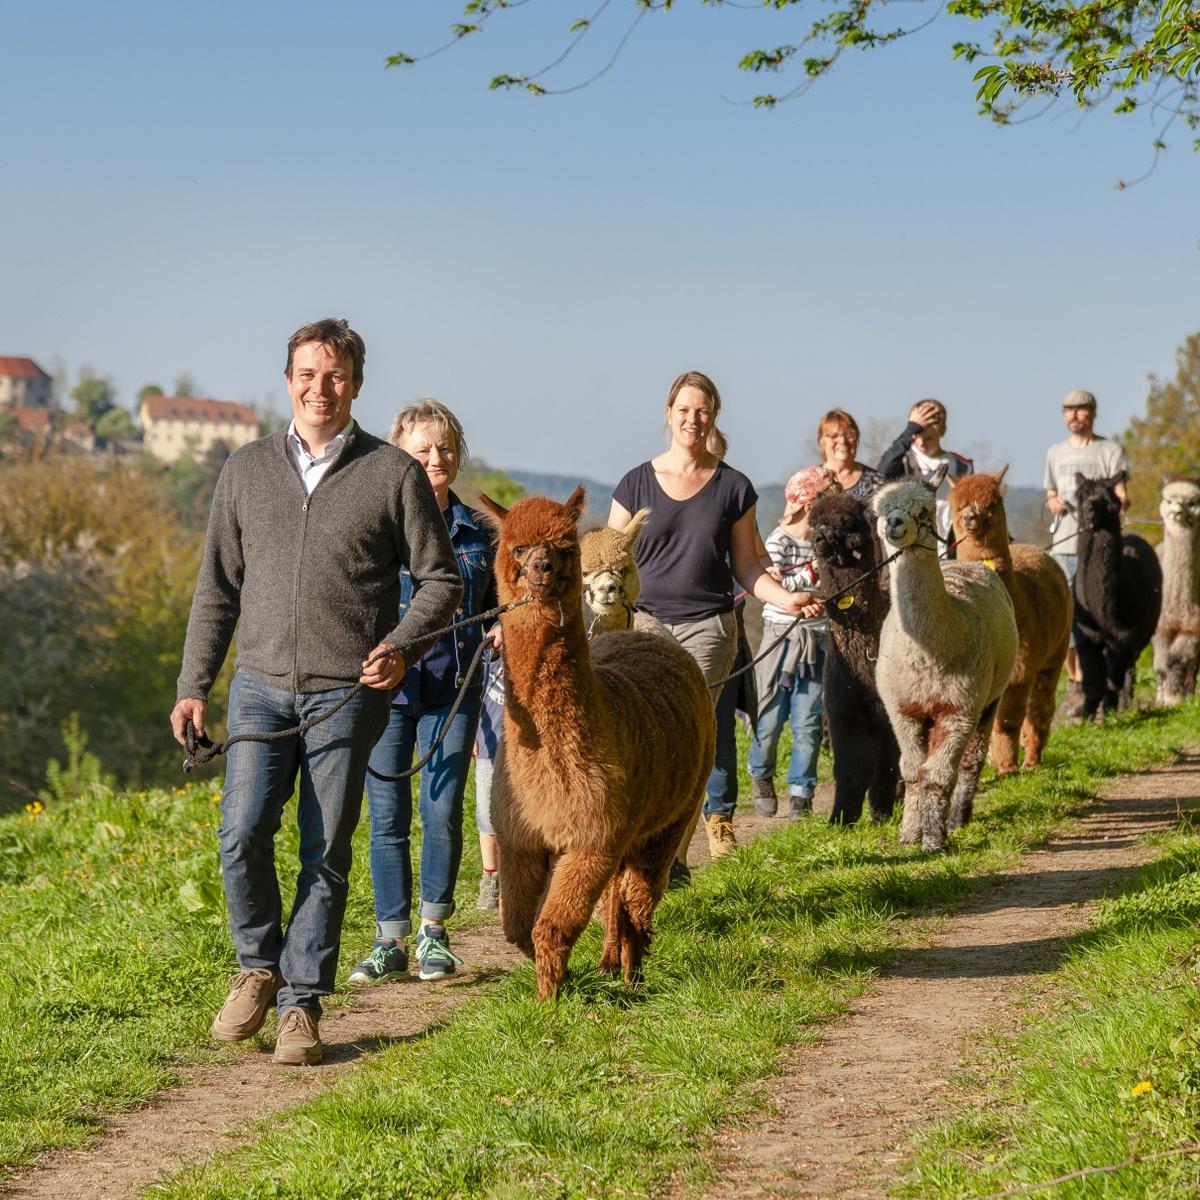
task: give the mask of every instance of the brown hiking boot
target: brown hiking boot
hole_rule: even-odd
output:
[[[715,860],[726,856],[736,849],[737,843],[731,817],[725,814],[715,813],[705,818],[705,825],[710,855]]]
[[[280,972],[261,968],[243,970],[231,978],[229,995],[209,1030],[213,1038],[224,1041],[240,1041],[253,1036],[263,1025],[266,1015],[284,981]]]
[[[313,1065],[321,1062],[324,1054],[318,1028],[318,1018],[307,1010],[297,1007],[289,1007],[280,1014],[277,1038],[273,1059],[274,1063],[288,1065]]]

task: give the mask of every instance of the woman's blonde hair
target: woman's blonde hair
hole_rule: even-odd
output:
[[[689,371],[678,376],[669,389],[666,408],[669,413],[681,389],[688,387],[693,387],[700,391],[709,401],[712,411],[712,427],[709,435],[710,441],[716,440],[718,445],[723,446],[723,452],[715,456],[723,458],[728,449],[728,441],[718,427],[717,422],[721,407],[721,397],[716,384],[705,374],[695,371]],[[709,446],[710,453],[716,453]]]
[[[391,425],[387,440],[392,444],[398,446],[409,436],[417,425],[428,423],[437,427],[440,432],[453,440],[460,470],[468,459],[468,448],[461,423],[448,407],[431,398],[424,398],[416,403],[405,406],[398,411]]]

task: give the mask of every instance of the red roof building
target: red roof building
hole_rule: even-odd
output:
[[[0,356],[0,408],[49,409],[52,377],[42,370],[34,360],[26,357]]]

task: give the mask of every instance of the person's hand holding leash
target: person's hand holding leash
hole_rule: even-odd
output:
[[[181,746],[186,746],[186,725],[188,721],[192,722],[198,737],[204,737],[205,730],[206,701],[196,698],[186,698],[179,700],[169,717],[174,737]]]
[[[387,643],[380,643],[368,656],[362,665],[363,672],[358,681],[363,685],[377,689],[388,690],[396,688],[404,676],[408,667],[404,659],[394,647]]]

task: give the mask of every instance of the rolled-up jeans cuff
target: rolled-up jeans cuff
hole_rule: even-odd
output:
[[[379,939],[402,940],[411,935],[411,920],[387,921],[377,923],[378,935]]]
[[[455,913],[456,907],[453,901],[446,903],[435,903],[422,900],[419,907],[419,916],[425,920],[441,921]]]

